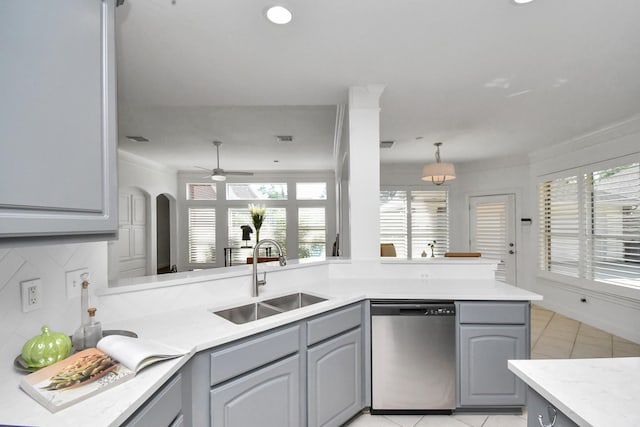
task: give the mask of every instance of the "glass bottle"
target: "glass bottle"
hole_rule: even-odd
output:
[[[85,348],[89,348],[96,347],[98,341],[102,338],[102,334],[101,323],[95,319],[96,308],[89,308],[88,311],[89,318],[89,322],[84,328],[84,344]]]
[[[84,273],[80,275],[82,280],[81,287],[81,328],[89,323],[89,316],[88,312],[89,306],[89,292],[88,288],[89,284],[88,280],[89,276],[89,273]]]

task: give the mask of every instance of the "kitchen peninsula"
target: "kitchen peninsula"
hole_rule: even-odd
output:
[[[187,383],[194,389],[199,379],[208,377],[199,368],[210,369],[209,354],[217,348],[239,340],[260,335],[269,337],[272,331],[288,331],[335,313],[362,313],[362,322],[355,330],[366,348],[368,330],[367,301],[377,299],[442,300],[502,303],[511,302],[525,303],[542,299],[539,295],[492,280],[493,263],[481,260],[439,260],[430,262],[396,265],[385,265],[378,262],[353,264],[343,260],[331,260],[312,263],[292,262],[286,268],[267,264],[267,285],[260,288],[261,294],[259,298],[250,298],[250,273],[248,265],[189,274],[146,285],[126,286],[104,289],[100,296],[100,311],[105,314],[105,328],[133,330],[141,337],[157,340],[187,352],[187,356],[147,368],[134,379],[55,414],[51,414],[17,388],[21,376],[5,363],[0,373],[1,379],[0,392],[4,397],[0,405],[0,424],[71,426],[82,424],[113,426],[122,425],[159,390],[180,379],[183,389]],[[293,292],[303,292],[326,298],[326,301],[262,319],[237,325],[214,315],[213,311],[287,294]],[[199,414],[191,414],[191,401],[208,400],[209,381],[202,386],[204,398],[182,398],[184,425],[200,425],[199,421],[209,421],[209,408]],[[367,405],[366,391],[369,378],[361,376],[363,398],[355,413]],[[300,417],[305,418],[307,408],[301,400]],[[206,360],[206,364],[194,365],[198,360]],[[301,352],[299,357],[304,359],[306,353]]]
[[[551,422],[546,407],[551,405],[557,413],[557,426],[572,426],[591,427],[602,426],[631,427],[640,425],[640,411],[638,410],[637,397],[640,393],[640,358],[636,357],[621,358],[538,360],[519,360],[509,361],[509,369],[525,382],[529,387],[528,395],[529,425],[537,425],[537,415],[543,415],[545,425]]]

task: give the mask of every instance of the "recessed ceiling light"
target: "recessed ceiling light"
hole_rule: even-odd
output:
[[[292,19],[292,13],[286,8],[282,6],[273,6],[266,10],[266,15],[267,19],[273,23],[281,25],[289,23]]]
[[[534,0],[511,0],[516,4],[526,4],[531,2]]]

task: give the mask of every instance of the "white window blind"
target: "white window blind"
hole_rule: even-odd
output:
[[[406,258],[419,258],[424,251],[429,256],[431,252],[428,244],[436,240],[434,254],[441,257],[449,248],[449,227],[447,191],[391,190],[380,191],[380,243],[394,243],[397,257]]]
[[[408,254],[408,226],[407,191],[380,191],[380,243],[393,243],[395,247],[397,257],[407,258]]]
[[[207,208],[188,208],[189,231],[188,238],[189,263],[195,264],[206,263],[215,263],[216,259],[216,248],[215,244],[216,230],[216,220],[215,209]]]
[[[424,250],[430,255],[429,243],[436,241],[434,248],[434,256],[443,256],[448,251],[449,241],[449,222],[447,208],[447,191],[410,191],[411,199],[411,213],[410,224],[411,236],[412,258],[420,257]]]
[[[322,257],[326,256],[326,232],[325,207],[310,207],[308,208],[299,208],[298,213],[298,226],[299,258]]]
[[[507,254],[505,253],[508,243],[508,231],[507,206],[505,202],[482,202],[475,205],[475,214],[474,235],[471,237],[474,244],[473,250],[483,253],[481,257],[499,261],[499,263],[495,274],[496,280],[506,281],[506,272],[504,268],[504,261]]]
[[[543,270],[575,277],[579,277],[579,244],[580,220],[577,176],[566,177],[547,181],[540,184],[539,189],[539,196],[540,222],[540,264]]]
[[[541,228],[540,257],[540,266],[543,270],[580,278],[640,287],[640,163],[627,165],[585,173],[580,175],[543,182],[539,187]]]
[[[592,214],[588,226],[587,235],[591,237],[587,242],[586,274],[588,278],[601,281],[609,281],[640,286],[640,164],[636,164],[594,172],[586,175],[585,196],[587,210],[590,203]]]
[[[286,255],[286,208],[274,207],[267,207],[266,213],[264,219],[260,232],[260,239],[271,239],[276,240],[282,247]],[[246,225],[253,227],[253,223],[247,206],[246,208],[228,208],[228,247],[239,248],[245,244],[242,240],[242,233],[241,226]],[[253,249],[244,249],[242,248],[238,250],[234,249],[232,253],[232,264],[246,263],[246,258],[252,256]],[[261,248],[260,257],[267,255],[268,247],[270,246],[266,245]],[[255,245],[255,229],[252,235],[253,240],[250,245]]]

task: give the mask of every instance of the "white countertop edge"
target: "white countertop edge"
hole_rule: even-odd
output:
[[[591,425],[562,401],[558,399],[555,395],[551,393],[534,378],[522,370],[520,368],[520,360],[508,360],[508,369],[510,370],[525,382],[530,387],[550,403],[574,422],[583,427],[590,427]]]

